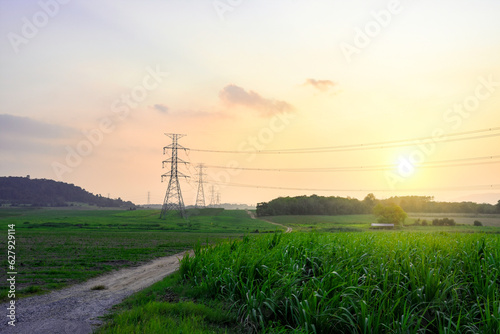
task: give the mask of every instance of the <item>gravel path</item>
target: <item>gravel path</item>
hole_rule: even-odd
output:
[[[8,325],[7,311],[8,303],[0,304],[3,319],[0,326],[0,333],[37,334],[83,334],[92,333],[92,329],[102,323],[97,317],[101,316],[108,312],[111,307],[119,303],[126,297],[159,281],[179,268],[179,260],[185,252],[170,256],[159,258],[138,267],[126,268],[95,278],[83,283],[75,285],[43,295],[16,300],[16,318],[15,327]],[[91,287],[103,285],[107,288],[103,290],[91,290]]]

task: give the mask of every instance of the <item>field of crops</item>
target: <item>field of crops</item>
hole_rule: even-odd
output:
[[[396,232],[390,233],[305,233],[277,234],[237,240],[207,247],[197,246],[194,257],[185,257],[181,262],[180,273],[186,283],[197,289],[201,295],[232,303],[241,321],[254,330],[278,333],[290,330],[317,333],[499,333],[500,323],[500,235]]]
[[[404,229],[412,231],[447,232],[462,232],[467,233],[484,232],[486,233],[491,232],[495,233],[499,231],[500,223],[500,215],[476,215],[458,214],[454,213],[450,214],[411,213],[405,221]],[[294,215],[262,217],[264,219],[277,223],[292,227],[294,231],[309,231],[313,230],[319,232],[357,232],[370,230],[371,224],[377,222],[377,218],[373,215],[367,214],[362,215],[348,215],[328,216],[314,215],[292,216]],[[434,218],[442,218],[444,217],[454,219],[458,225],[456,226],[413,226],[416,219],[426,219],[430,225]],[[480,227],[472,226],[475,220],[481,221],[484,226]]]
[[[7,249],[7,224],[15,224],[16,236],[16,263],[18,272],[17,285],[20,296],[56,289],[68,284],[83,281],[111,270],[162,256],[166,256],[190,249],[198,242],[212,242],[257,231],[274,231],[277,227],[268,223],[252,219],[243,211],[225,211],[221,209],[212,209],[197,211],[190,211],[191,216],[189,220],[184,220],[175,215],[170,216],[165,220],[159,220],[159,210],[140,210],[134,211],[112,210],[72,210],[50,209],[0,209],[0,249]],[[5,299],[7,294],[7,286],[3,283],[0,287],[0,300]],[[6,271],[0,271],[0,281],[6,282]],[[7,257],[3,257],[0,266],[7,268]]]
[[[410,220],[418,219],[422,220],[425,219],[429,221],[429,222],[436,218],[441,218],[446,217],[455,220],[457,224],[472,225],[476,220],[482,222],[483,226],[494,227],[500,227],[500,215],[496,214],[459,214],[427,213],[412,213],[408,215]]]

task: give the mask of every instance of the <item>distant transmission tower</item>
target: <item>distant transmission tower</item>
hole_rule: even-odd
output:
[[[198,189],[197,194],[195,207],[197,208],[201,207],[201,208],[205,207],[205,198],[204,194],[203,183],[204,183],[203,178],[206,174],[203,173],[204,164],[199,164],[198,167],[199,172]]]
[[[178,158],[178,149],[186,149],[178,144],[178,140],[186,135],[179,134],[165,133],[168,137],[172,138],[172,144],[163,148],[163,154],[165,154],[167,149],[171,150],[171,158],[162,162],[162,167],[164,168],[166,163],[171,165],[170,173],[162,174],[162,183],[164,177],[169,177],[169,182],[161,212],[160,217],[164,220],[168,211],[177,210],[182,218],[186,218],[185,208],[178,177],[189,177],[178,171],[178,163],[182,163],[186,164],[186,162]]]
[[[150,191],[148,191],[147,200],[147,205],[150,205]]]
[[[213,184],[211,187],[211,194],[209,207],[215,207],[215,200],[216,202],[215,194],[215,190]]]
[[[221,206],[220,199],[220,193],[221,192],[217,191],[216,202],[216,206],[219,207]]]

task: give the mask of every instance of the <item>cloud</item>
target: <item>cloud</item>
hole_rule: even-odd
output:
[[[323,92],[325,92],[334,87],[338,84],[334,82],[329,80],[318,80],[310,78],[309,77],[304,84],[306,86],[311,86]]]
[[[7,114],[0,114],[0,135],[6,135],[18,137],[24,137],[44,139],[57,139],[63,137],[69,137],[77,133],[74,129],[67,127],[43,122],[32,119],[28,117],[23,117]]]
[[[222,112],[210,112],[198,110],[182,110],[175,114],[175,116],[189,118],[203,118],[222,119],[229,118],[230,116]]]
[[[69,142],[73,138],[80,134],[75,129],[59,125],[43,122],[27,117],[23,117],[7,114],[0,114],[0,163],[4,163],[13,159],[15,160],[32,161],[36,158],[38,162],[53,158],[57,156],[62,152],[64,144]]]
[[[154,105],[150,107],[158,111],[163,113],[167,113],[169,110],[169,109],[166,105],[162,104],[154,104]]]
[[[231,106],[244,106],[259,111],[262,116],[270,116],[279,113],[294,111],[294,107],[290,104],[284,101],[269,99],[265,98],[253,91],[248,91],[234,84],[231,84],[224,87],[219,93],[219,98],[225,103]]]

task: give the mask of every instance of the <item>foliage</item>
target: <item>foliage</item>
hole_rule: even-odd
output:
[[[476,220],[475,220],[473,224],[475,226],[483,226],[483,225],[480,221]]]
[[[399,205],[407,212],[416,212],[439,213],[462,213],[491,214],[495,213],[495,206],[487,203],[461,202],[435,202],[431,196],[398,196],[378,201],[383,204],[387,204],[391,203]]]
[[[387,205],[378,204],[374,207],[373,212],[378,218],[378,223],[385,224],[393,224],[396,226],[403,225],[407,215],[401,207],[395,204],[391,204]]]
[[[370,193],[361,201],[351,198],[316,196],[280,197],[268,202],[259,203],[257,206],[257,216],[263,216],[286,215],[339,215],[362,214],[371,213],[373,209],[377,204],[388,205],[394,204],[399,206],[406,212],[450,213],[461,213],[492,214],[497,211],[500,212],[500,201],[496,206],[489,204],[481,204],[470,202],[434,202],[430,196],[409,196],[393,197],[386,199],[376,199],[374,195]]]
[[[389,232],[332,234],[300,233],[242,239],[209,247],[197,246],[194,257],[186,255],[181,261],[180,273],[187,283],[198,289],[200,295],[232,302],[240,321],[255,331],[272,331],[275,327],[314,333],[497,333],[500,323],[500,235],[458,234],[436,234]]]
[[[446,218],[439,219],[437,218],[433,220],[432,223],[433,226],[456,226],[456,223],[454,219]]]
[[[326,197],[313,195],[311,196],[285,197],[280,197],[265,203],[258,203],[257,208],[257,216],[292,215],[309,215],[313,214],[318,215],[343,215],[368,213],[371,211],[370,202],[363,202],[353,198],[331,197]]]

